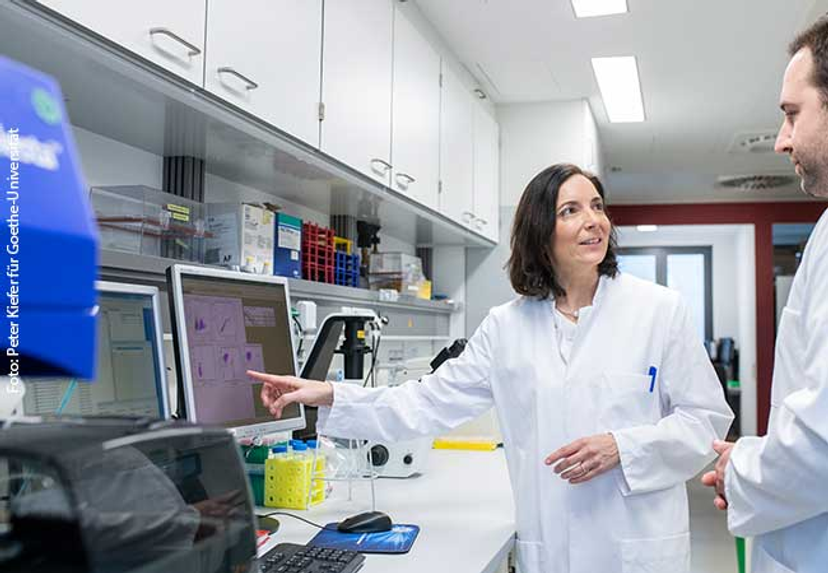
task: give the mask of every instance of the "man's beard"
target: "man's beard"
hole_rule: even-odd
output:
[[[826,180],[826,172],[828,172],[828,166],[825,165],[805,167],[801,162],[800,164],[801,177],[800,188],[805,194],[812,197],[820,198],[824,198],[828,197],[828,180]]]

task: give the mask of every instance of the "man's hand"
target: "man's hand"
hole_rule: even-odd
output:
[[[257,380],[264,382],[261,392],[261,398],[264,405],[274,417],[280,418],[284,408],[293,403],[299,403],[309,406],[332,406],[334,392],[331,383],[306,380],[292,376],[279,376],[248,370],[247,375]]]
[[[714,505],[721,510],[727,510],[728,504],[725,495],[725,474],[726,470],[734,443],[717,440],[713,442],[713,450],[720,455],[716,463],[714,470],[708,472],[703,475],[701,479],[701,483],[709,487],[714,487],[717,495],[714,500]]]
[[[584,483],[620,464],[620,459],[616,442],[613,435],[608,433],[581,438],[559,449],[548,456],[545,461],[546,465],[551,465],[559,461],[553,471],[572,484]]]

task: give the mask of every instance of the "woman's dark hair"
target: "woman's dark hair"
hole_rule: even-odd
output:
[[[558,297],[566,295],[556,276],[552,260],[552,252],[556,223],[557,203],[560,187],[573,176],[582,175],[591,181],[603,199],[605,195],[603,186],[597,176],[585,171],[574,165],[561,163],[551,166],[538,173],[529,183],[523,193],[515,214],[511,236],[511,255],[507,263],[511,283],[514,290],[522,295],[546,299],[551,295]],[[616,231],[612,225],[606,255],[598,267],[598,274],[615,277],[619,271],[615,251],[617,244]]]

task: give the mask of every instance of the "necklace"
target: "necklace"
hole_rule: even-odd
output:
[[[571,318],[575,321],[577,322],[579,317],[579,310],[569,311],[564,309],[559,306],[556,306],[556,309],[560,312],[566,316]]]

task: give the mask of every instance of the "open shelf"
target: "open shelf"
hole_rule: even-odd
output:
[[[401,295],[397,301],[381,301],[378,292],[365,289],[288,278],[291,297],[302,296],[319,301],[330,301],[336,304],[366,305],[390,308],[406,311],[413,311],[444,314],[450,314],[456,309],[455,305],[447,302],[418,299],[414,297]],[[166,288],[166,269],[173,264],[195,264],[178,260],[103,249],[100,253],[100,278],[106,280],[147,284]]]

